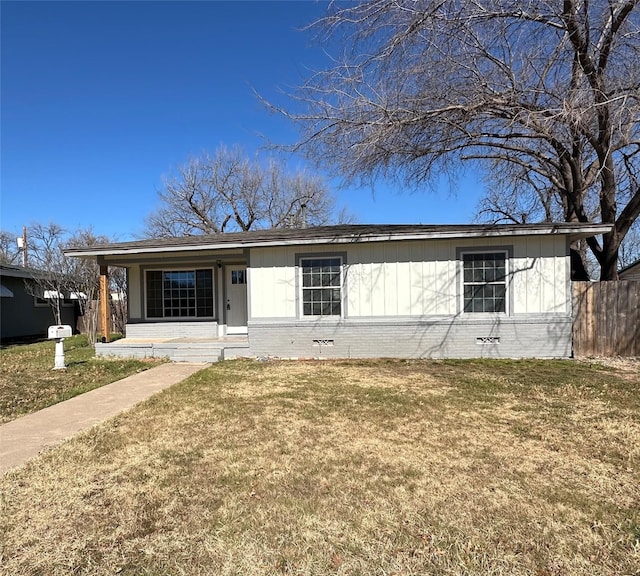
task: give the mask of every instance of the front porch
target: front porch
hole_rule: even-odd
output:
[[[178,361],[183,360],[212,362],[224,357],[229,358],[248,355],[247,323],[248,315],[246,254],[237,250],[228,250],[204,256],[190,256],[186,263],[163,258],[159,261],[152,255],[142,258],[124,259],[113,264],[127,268],[127,321],[125,329],[126,338],[112,343],[104,343],[95,348],[97,355],[140,357],[165,357]],[[109,290],[108,267],[100,261],[100,318],[103,335],[110,334]]]
[[[228,359],[250,356],[250,347],[247,335],[234,335],[217,338],[190,338],[186,337],[170,338],[125,338],[108,343],[96,343],[96,356],[111,357],[142,358],[166,358],[174,362],[195,362],[210,363]]]

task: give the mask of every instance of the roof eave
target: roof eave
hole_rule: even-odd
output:
[[[31,269],[17,269],[1,267],[0,270],[0,277],[7,277],[29,279],[34,279],[40,278],[47,275],[46,271]]]
[[[155,246],[107,246],[90,249],[65,249],[65,255],[84,258],[103,256],[137,255],[182,252],[231,250],[246,248],[325,244],[344,244],[356,242],[373,242],[415,240],[465,238],[477,237],[523,236],[557,234],[568,235],[572,241],[609,232],[613,226],[606,224],[586,224],[577,231],[574,226],[554,224],[533,229],[512,227],[507,230],[499,228],[490,228],[479,230],[454,230],[405,233],[371,234],[327,235],[305,238],[278,238],[271,240],[239,241],[235,242],[180,244],[167,244]]]
[[[637,261],[633,263],[622,268],[618,271],[619,276],[623,275],[640,273],[640,261]]]

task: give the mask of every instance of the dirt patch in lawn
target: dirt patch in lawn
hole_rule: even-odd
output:
[[[638,378],[619,378],[614,369],[574,362],[451,361],[269,362],[234,361],[212,366],[140,406],[4,477],[2,484],[2,567],[10,574],[397,574],[611,575],[636,574],[640,568],[640,406]]]

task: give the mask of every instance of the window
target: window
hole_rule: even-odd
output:
[[[34,298],[34,304],[36,307],[57,306],[56,300],[61,300],[60,304],[64,307],[74,306],[73,298],[64,296],[64,294],[56,290],[37,290],[43,296],[35,295]]]
[[[341,266],[342,262],[340,257],[332,257],[330,258],[307,258],[301,259],[300,263],[302,274],[302,316],[340,316],[342,308],[341,285]]]
[[[506,312],[506,252],[493,252],[491,253],[469,253],[463,254],[463,309],[465,313],[485,313]]]
[[[213,317],[213,277],[211,269],[202,269],[198,270],[164,271],[146,271],[147,318],[162,318]]]
[[[238,270],[231,270],[231,281],[232,285],[237,285],[246,284],[246,270],[242,269]]]

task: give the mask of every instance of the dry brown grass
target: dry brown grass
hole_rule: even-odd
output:
[[[2,565],[5,574],[72,574],[235,574],[384,575],[398,574],[538,575],[640,575],[640,379],[637,373],[620,378],[613,369],[569,362],[257,362],[237,361],[213,366],[130,412],[92,430],[2,479]]]

